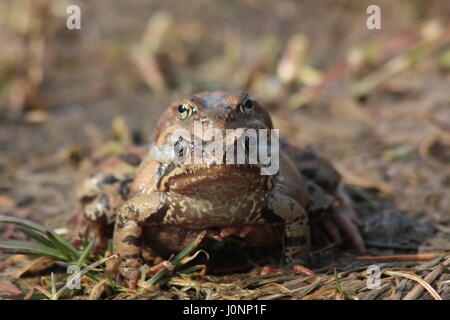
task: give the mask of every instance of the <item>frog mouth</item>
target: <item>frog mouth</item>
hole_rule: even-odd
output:
[[[267,176],[260,175],[260,169],[258,165],[189,165],[175,168],[167,174],[160,178],[159,185],[163,190],[168,190],[175,191],[179,193],[185,193],[193,189],[197,190],[202,189],[207,189],[214,185],[221,185],[225,186],[242,185],[249,184],[249,181],[259,181],[262,179],[267,179]]]

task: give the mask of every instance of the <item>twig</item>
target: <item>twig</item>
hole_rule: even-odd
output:
[[[405,278],[416,281],[421,285],[431,294],[434,299],[439,300],[443,300],[442,298],[435,290],[430,284],[425,281],[420,277],[414,274],[404,273],[405,272],[389,271],[385,271],[384,273],[390,276],[404,277]]]
[[[386,292],[392,285],[391,281],[384,283],[380,288],[379,288],[368,293],[364,298],[364,300],[374,300],[380,295]]]
[[[322,294],[323,294],[327,292],[334,291],[336,290],[336,287],[334,286],[330,287],[323,288],[317,291],[302,298],[302,300],[311,300]]]
[[[447,260],[440,264],[429,273],[424,279],[427,283],[432,283],[445,269],[450,263],[450,258],[447,259]],[[404,300],[414,300],[423,292],[423,288],[421,285],[417,284],[403,299]]]
[[[364,256],[356,257],[357,262],[358,261],[366,261],[370,262],[375,261],[399,261],[420,260],[430,260],[439,257],[440,254],[435,253],[431,253],[429,254],[424,254],[402,255],[380,256]]]
[[[394,290],[389,300],[400,300],[403,294],[406,290],[407,289],[405,289],[409,282],[409,280],[408,279],[404,279],[400,280],[396,278],[395,277],[396,286],[393,286]]]

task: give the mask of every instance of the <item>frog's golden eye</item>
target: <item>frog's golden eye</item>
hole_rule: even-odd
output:
[[[189,118],[192,114],[193,112],[193,108],[189,104],[183,103],[184,104],[179,104],[177,109],[180,119],[185,120]]]
[[[247,96],[242,102],[239,107],[240,107],[240,111],[245,114],[249,114],[252,111],[253,107],[253,101]]]

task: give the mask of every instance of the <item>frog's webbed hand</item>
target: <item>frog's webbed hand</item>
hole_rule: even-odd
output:
[[[128,282],[129,287],[135,288],[140,275],[140,268],[143,263],[141,252],[143,227],[145,225],[156,224],[162,220],[167,209],[161,201],[159,192],[136,197],[124,203],[122,207],[120,208],[116,219],[114,235],[114,250],[119,256],[119,272]]]
[[[282,219],[285,223],[285,235],[284,233],[285,246],[284,255],[287,263],[307,264],[310,250],[310,231],[308,221],[308,215],[302,206],[295,200],[279,191],[274,191],[271,196],[268,203],[268,210],[270,211]]]

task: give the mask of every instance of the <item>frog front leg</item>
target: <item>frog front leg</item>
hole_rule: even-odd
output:
[[[119,210],[116,220],[113,240],[114,242],[114,252],[118,254],[119,258],[119,272],[127,281],[130,288],[135,288],[140,275],[140,268],[143,264],[142,251],[142,247],[143,225],[156,225],[161,223],[167,211],[167,207],[164,204],[159,193],[151,193],[151,194],[135,197],[125,202]]]
[[[294,199],[282,193],[283,192],[278,190],[273,191],[269,199],[267,208],[269,212],[274,214],[285,222],[284,239],[284,246],[285,244],[284,255],[285,259],[288,264],[293,264],[300,265],[307,264],[311,247],[310,232],[307,213],[301,205]]]

